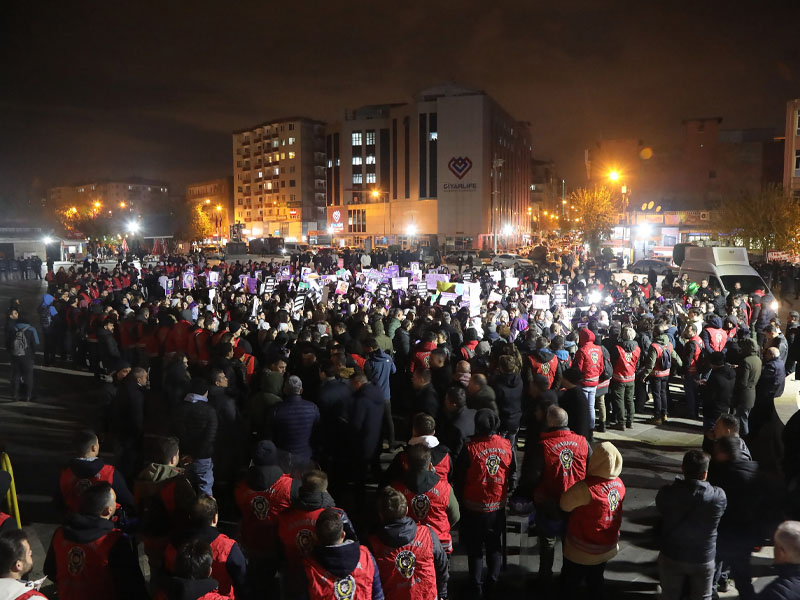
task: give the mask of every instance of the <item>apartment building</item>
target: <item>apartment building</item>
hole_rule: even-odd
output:
[[[231,218],[234,213],[233,176],[228,176],[220,178],[201,182],[188,184],[186,190],[186,199],[190,206],[199,206],[208,216],[213,228],[215,238],[221,240],[229,237],[229,226],[232,222]]]
[[[787,193],[795,197],[800,198],[800,99],[795,99],[787,102],[786,115],[786,123],[784,153],[784,163],[783,186]]]
[[[309,235],[325,229],[326,177],[324,123],[303,117],[288,117],[269,121],[233,133],[233,176],[234,194],[233,221],[244,225],[242,234],[249,239],[270,236],[284,237],[288,241],[302,241]]]
[[[139,214],[143,211],[151,211],[155,209],[163,209],[169,202],[169,186],[166,182],[133,177],[125,179],[117,180],[94,180],[74,185],[57,186],[49,189],[47,195],[47,204],[50,209],[59,210],[74,208],[76,212],[90,212],[117,215],[121,213]]]

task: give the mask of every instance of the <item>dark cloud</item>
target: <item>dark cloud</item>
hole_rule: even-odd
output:
[[[456,81],[486,90],[513,115],[531,123],[536,155],[554,158],[569,180],[580,183],[583,149],[598,137],[637,137],[657,145],[678,140],[682,117],[721,115],[727,127],[773,127],[782,132],[785,100],[800,95],[800,51],[795,30],[800,12],[796,2],[736,3],[708,0],[701,3],[627,0],[501,1],[320,2],[309,0],[290,3],[215,0],[187,2],[56,2],[18,3],[5,7],[2,55],[4,90],[0,103],[0,195],[25,195],[36,180],[46,185],[94,176],[137,174],[169,180],[175,185],[230,172],[230,131],[276,116],[302,114],[328,120],[338,119],[345,108],[365,104],[408,100],[417,90],[442,81]]]

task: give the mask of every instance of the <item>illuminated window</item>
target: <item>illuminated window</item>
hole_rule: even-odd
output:
[[[282,160],[286,158],[286,154],[281,152],[280,157]]]
[[[354,184],[360,184],[362,183],[362,179],[363,177],[361,173],[354,173],[352,179]]]
[[[362,144],[362,135],[360,131],[358,132],[353,132],[352,135],[352,145],[356,146]]]
[[[376,174],[374,173],[367,173],[366,176],[366,182],[369,183],[375,183],[376,181]]]
[[[273,171],[275,176],[279,174],[279,167],[274,167]]]
[[[289,145],[293,145],[295,143],[296,139],[295,137],[289,137],[288,139],[288,143]]]
[[[432,132],[429,132],[429,141],[437,141],[438,139],[438,132],[434,131],[430,131]]]
[[[288,154],[288,158],[290,159],[294,159],[296,155],[295,152],[289,152]]]
[[[272,190],[273,186],[272,182],[267,182],[267,188],[268,190]]]
[[[275,148],[279,147],[279,141],[278,139],[274,139],[272,144],[273,148]]]
[[[332,168],[332,160],[330,159],[328,159],[327,163],[327,167],[330,168]]]
[[[366,145],[375,145],[375,131],[373,130],[370,130],[366,131]]]
[[[376,159],[375,155],[371,155],[369,153],[366,157],[366,164],[376,164]]]
[[[362,160],[361,156],[353,156],[352,159],[352,164],[355,165],[360,165],[362,164]]]
[[[263,177],[263,171],[259,171],[258,173],[258,177],[261,178]]]

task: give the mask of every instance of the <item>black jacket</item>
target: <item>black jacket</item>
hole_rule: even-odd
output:
[[[733,394],[736,376],[736,372],[734,368],[728,364],[724,364],[723,366],[711,369],[709,377],[705,384],[701,386],[700,393],[703,405],[703,413],[707,421],[714,422],[719,415],[731,412],[733,400]]]
[[[778,577],[769,584],[758,596],[758,600],[793,600],[800,597],[800,565],[794,564],[780,564],[775,566]]]
[[[460,453],[467,439],[475,434],[475,418],[476,410],[468,408],[463,408],[458,413],[452,414],[446,414],[445,418],[438,421],[441,424],[439,438],[450,451],[453,462]]]
[[[656,506],[662,518],[660,541],[661,553],[673,560],[695,564],[704,564],[714,561],[716,550],[717,528],[727,504],[726,494],[723,490],[704,481],[690,480],[678,480],[660,489],[656,496]]]
[[[492,385],[496,395],[496,401],[499,411],[500,421],[500,430],[507,432],[514,433],[519,429],[522,415],[522,404],[523,388],[521,376],[517,373],[506,374],[504,373],[498,373]]]
[[[111,408],[111,427],[118,439],[136,441],[140,439],[143,432],[144,424],[145,402],[144,390],[136,381],[131,373],[123,381],[118,393]]]
[[[431,383],[421,388],[414,390],[414,397],[412,403],[412,407],[411,416],[420,412],[426,413],[438,419],[441,404],[438,396]]]
[[[214,579],[206,579],[194,580],[175,577],[167,577],[161,582],[160,589],[166,596],[167,600],[199,600],[209,593],[218,589],[218,582]]]
[[[205,397],[188,394],[176,407],[173,423],[174,432],[179,439],[180,446],[182,454],[187,454],[196,459],[212,458],[218,429],[218,419],[216,410],[210,405]]]
[[[354,460],[362,462],[372,460],[380,450],[381,427],[384,413],[384,405],[383,394],[380,388],[374,384],[367,382],[353,396],[352,413],[350,419],[352,451],[352,456]]]
[[[569,420],[569,426],[571,430],[587,438],[591,442],[591,434],[588,399],[582,388],[575,386],[573,388],[559,392],[558,405],[567,412]]]
[[[408,516],[397,521],[385,524],[374,536],[387,546],[393,548],[398,548],[409,544],[416,536],[419,525]],[[449,561],[439,539],[433,529],[429,527],[430,532],[433,543],[433,559],[436,576],[437,589],[439,597],[447,597],[447,586],[449,575]]]
[[[754,540],[759,537],[758,524],[763,518],[763,485],[760,477],[758,463],[737,456],[726,462],[712,462],[709,468],[708,482],[722,488],[727,498],[727,507],[719,524],[719,535],[728,539],[732,537],[743,540]]]

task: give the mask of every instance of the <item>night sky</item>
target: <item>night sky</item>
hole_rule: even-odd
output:
[[[679,140],[681,118],[722,115],[724,128],[773,127],[782,135],[786,99],[800,96],[800,2],[743,2],[642,0],[446,2],[436,0],[404,2],[231,1],[87,2],[5,2],[2,17],[2,92],[0,96],[0,196],[5,204],[41,195],[49,185],[132,174],[166,180],[176,189],[189,182],[231,174],[231,131],[276,117],[302,115],[336,121],[345,109],[365,104],[407,101],[415,91],[444,81],[458,82],[485,90],[517,118],[531,122],[535,156],[554,159],[572,187],[583,183],[583,149],[600,137],[637,137],[656,147]]]

